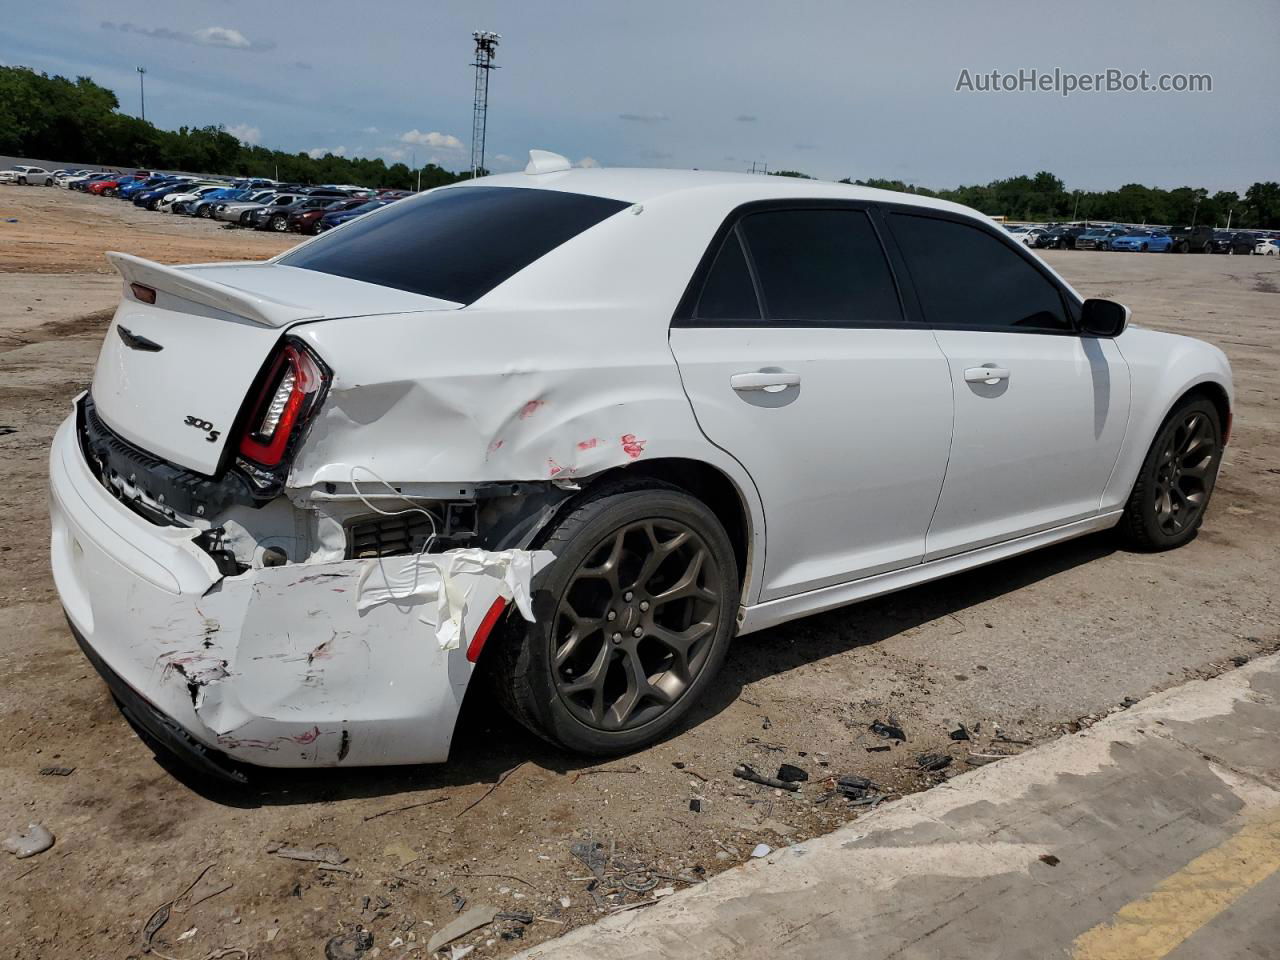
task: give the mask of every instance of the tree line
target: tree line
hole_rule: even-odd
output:
[[[105,166],[115,165],[272,178],[297,183],[349,183],[363,186],[415,189],[419,173],[403,163],[386,164],[381,158],[340,157],[330,154],[317,158],[243,143],[217,125],[166,130],[120,111],[116,94],[87,77],[68,78],[38,73],[28,68],[0,66],[0,153],[17,156],[64,159]],[[934,190],[890,179],[842,180],[850,183],[941,198],[1014,220],[1033,221],[1096,220],[1173,225],[1202,224],[1262,228],[1280,228],[1280,183],[1256,182],[1241,196],[1232,190],[1215,192],[1186,186],[1169,190],[1132,183],[1110,191],[1071,191],[1058,176],[1043,171],[1031,176],[1018,176],[979,185]],[[470,176],[429,164],[420,169],[422,188],[452,183]],[[801,171],[785,170],[776,175],[806,177]]]
[[[989,215],[1002,215],[1011,220],[1041,222],[1053,221],[1096,220],[1174,226],[1194,224],[1238,228],[1280,229],[1280,182],[1255,182],[1241,196],[1232,190],[1212,193],[1202,188],[1184,187],[1165,189],[1132,183],[1110,191],[1072,191],[1054,174],[1042,171],[1034,175],[996,180],[984,185],[961,186],[954,189],[932,190],[888,179],[844,180],[859,185],[925,195],[964,204]]]
[[[305,184],[338,183],[414,190],[418,185],[418,172],[401,163],[386,164],[381,158],[340,157],[329,154],[318,158],[243,143],[218,125],[166,130],[120,111],[116,94],[87,77],[69,78],[38,73],[28,68],[0,66],[0,154],[73,161],[104,166],[123,166],[270,178]],[[429,163],[420,169],[422,189],[447,184],[469,177]]]

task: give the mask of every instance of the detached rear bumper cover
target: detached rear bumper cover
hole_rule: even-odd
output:
[[[67,614],[98,669],[114,684],[124,683],[140,700],[198,744],[242,762],[277,767],[418,763],[446,761],[456,717],[474,666],[467,658],[467,643],[498,599],[513,600],[527,617],[529,578],[553,558],[546,551],[463,551],[379,561],[357,560],[256,569],[235,577],[222,577],[209,557],[191,541],[197,531],[153,525],[116,500],[90,472],[77,442],[73,417],[55,435],[50,465],[52,573]]]

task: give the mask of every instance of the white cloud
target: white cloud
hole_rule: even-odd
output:
[[[461,150],[463,146],[462,142],[455,136],[434,131],[425,133],[415,129],[402,134],[399,139],[402,143],[406,143],[431,147],[436,149]]]
[[[578,161],[577,166],[583,168],[596,168],[600,167],[600,163],[594,158],[590,156],[584,156]]]
[[[256,145],[260,143],[261,139],[261,133],[260,128],[246,124],[237,124],[224,129],[228,133],[240,140],[243,144],[252,145]]]
[[[320,147],[312,148],[306,151],[307,155],[314,159],[322,159],[327,153],[337,157],[344,157],[347,151],[346,147],[341,145],[334,147]]]
[[[374,126],[369,126],[362,129],[362,132],[366,134],[375,135],[380,132],[378,127]]]
[[[618,118],[626,121],[646,123],[656,123],[666,121],[670,119],[667,114],[654,112],[648,113],[637,113],[629,112],[619,114]]]
[[[179,31],[163,27],[145,27],[126,22],[116,23],[109,21],[102,21],[100,25],[103,29],[135,34],[149,38],[207,46],[254,51],[264,51],[273,49],[276,44],[272,41],[255,41],[248,38],[240,31],[233,28],[218,26],[205,27],[193,32]]]

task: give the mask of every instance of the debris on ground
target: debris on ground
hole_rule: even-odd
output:
[[[880,745],[866,746],[866,752],[883,752],[891,750],[891,746],[887,744]]]
[[[1016,754],[969,752],[965,759],[967,764],[974,766],[979,766],[1005,759]]]
[[[492,922],[500,911],[490,905],[482,905],[473,908],[460,915],[433,935],[428,942],[427,950],[428,954],[433,954],[442,947],[463,936]]]
[[[309,850],[271,842],[266,848],[266,852],[271,853],[283,858],[300,861],[321,863],[331,865],[340,865],[346,863],[349,858],[342,854],[336,847],[329,845],[319,845],[313,849]]]
[[[1249,655],[1237,655],[1230,658],[1233,665],[1237,667],[1242,667],[1249,663],[1250,659]]]
[[[362,928],[358,928],[352,932],[332,937],[325,945],[325,960],[358,960],[373,947],[374,939],[372,933]]]
[[[917,770],[932,772],[940,771],[950,765],[952,758],[945,754],[926,753],[919,755],[916,759]]]
[[[809,778],[808,772],[797,766],[786,763],[780,765],[776,776],[778,780],[790,783],[807,781]]]
[[[868,778],[856,775],[845,775],[834,779],[833,790],[851,800],[860,800],[877,793],[878,789],[875,783]]]
[[[689,810],[694,813],[702,813],[702,798],[690,798],[689,805]]]
[[[570,854],[585,864],[597,880],[603,877],[609,858],[604,849],[602,844],[580,841],[570,845]]]
[[[40,768],[39,774],[43,776],[54,776],[65,777],[70,776],[74,771],[75,767],[52,766]]]
[[[869,725],[870,732],[884,739],[891,739],[901,741],[906,741],[905,733],[895,717],[891,715],[886,721],[878,720]]]
[[[1042,862],[1050,866],[1057,866],[1061,861],[1057,856],[1050,854],[1041,854],[1038,859]]]
[[[766,857],[772,852],[772,848],[768,845],[760,842],[752,851],[750,855],[753,858],[762,858]]]
[[[55,839],[52,833],[41,824],[32,822],[23,830],[11,835],[4,840],[3,845],[4,849],[19,859],[29,858],[45,851],[52,847]]]
[[[1121,702],[1121,708],[1127,709],[1138,704],[1140,702],[1138,699],[1131,696],[1126,696]]]
[[[795,792],[800,789],[798,784],[763,775],[755,771],[749,764],[738,764],[733,771],[733,777],[746,780],[762,785]]]
[[[953,741],[967,741],[971,740],[970,733],[963,723],[957,721],[951,724],[948,729],[948,736]]]

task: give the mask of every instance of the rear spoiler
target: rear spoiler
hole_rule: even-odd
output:
[[[137,283],[192,302],[223,311],[269,327],[283,327],[298,321],[318,318],[324,315],[320,309],[280,301],[224,284],[215,282],[186,271],[120,252],[106,252],[106,258],[127,283]]]

